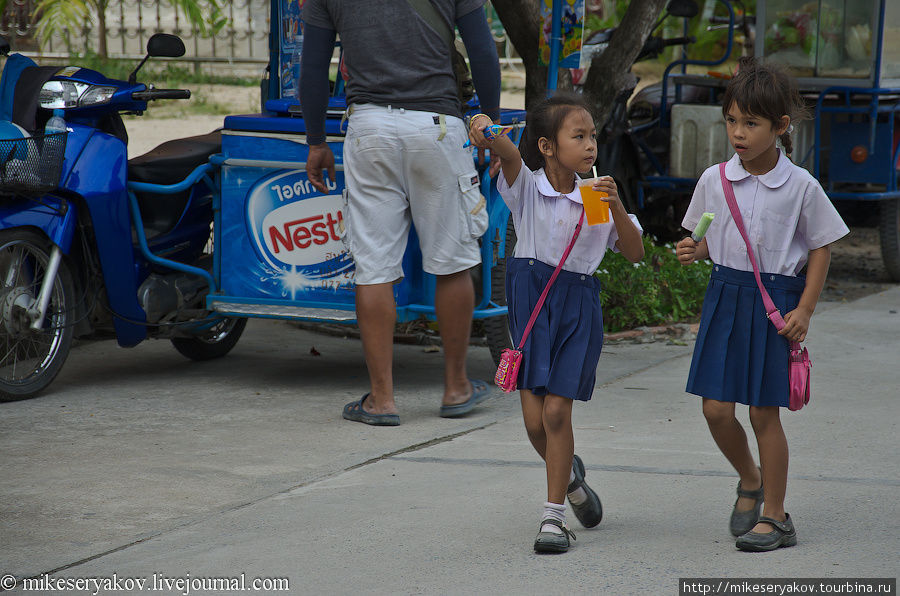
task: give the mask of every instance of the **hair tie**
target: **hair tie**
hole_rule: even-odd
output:
[[[791,134],[793,132],[794,128],[793,124],[790,124],[786,132],[787,134]]]

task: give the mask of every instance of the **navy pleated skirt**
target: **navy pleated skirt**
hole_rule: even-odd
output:
[[[687,392],[718,401],[739,403],[752,406],[770,406],[787,407],[789,402],[789,342],[778,334],[774,326],[767,318],[761,295],[752,271],[741,271],[719,265],[714,265],[703,303],[701,320],[687,384]],[[805,285],[805,278],[763,273],[761,277],[764,285],[782,316],[796,308]]]
[[[576,400],[586,401],[591,398],[595,382],[597,366],[603,343],[603,330],[599,280],[592,276],[561,270],[549,293],[523,348],[523,357],[518,379],[518,388],[531,390],[536,395],[554,394]],[[506,291],[510,329],[515,346],[520,341],[532,312],[555,268],[538,260],[509,257],[507,262]]]

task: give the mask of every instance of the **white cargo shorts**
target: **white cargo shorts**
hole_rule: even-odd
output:
[[[470,150],[462,148],[468,136],[464,123],[458,117],[444,116],[446,130],[442,137],[441,117],[435,113],[364,104],[353,106],[346,134],[343,153],[345,169],[344,241],[356,263],[355,284],[368,285],[400,281],[403,277],[402,262],[411,221],[416,229],[422,253],[423,269],[429,274],[446,275],[465,270],[481,262],[478,240],[486,230],[488,219],[486,202],[480,191],[479,181]]]

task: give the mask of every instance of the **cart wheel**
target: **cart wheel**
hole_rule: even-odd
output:
[[[244,331],[247,322],[247,318],[224,318],[220,323],[211,328],[206,335],[186,338],[172,338],[171,342],[178,352],[190,359],[200,361],[214,359],[224,356],[234,347]]]
[[[900,281],[900,199],[890,199],[881,201],[880,214],[880,223],[879,227],[882,257],[886,269],[891,280],[896,282]]]
[[[502,351],[513,346],[508,323],[508,318],[505,316],[491,317],[483,320],[488,345],[495,364],[499,365]],[[506,305],[505,292],[506,260],[498,260],[497,265],[492,268],[491,279],[491,298],[497,305]],[[506,228],[505,250],[507,255],[511,255],[516,243],[516,235],[511,215],[509,216]]]
[[[73,278],[65,258],[61,261],[51,291],[45,318],[41,329],[33,331],[28,311],[38,297],[50,259],[51,243],[39,233],[21,229],[0,231],[0,293],[0,342],[2,349],[0,360],[0,401],[11,401],[33,397],[50,384],[61,369],[69,353],[74,331],[72,320],[76,306]]]

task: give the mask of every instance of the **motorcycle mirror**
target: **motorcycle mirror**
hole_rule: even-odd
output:
[[[6,55],[10,52],[11,48],[9,41],[4,37],[0,36],[0,55]]]
[[[185,54],[185,47],[183,42],[178,36],[162,33],[156,33],[148,39],[147,48],[147,55],[153,57],[170,57],[174,58],[181,57]]]
[[[671,0],[667,7],[667,13],[673,16],[685,18],[691,18],[697,15],[699,11],[697,3],[693,0]]]
[[[147,45],[147,54],[130,75],[127,82],[132,85],[136,84],[136,74],[150,57],[171,57],[176,58],[185,55],[185,47],[182,40],[178,37],[174,35],[161,33],[156,33],[149,38]]]

